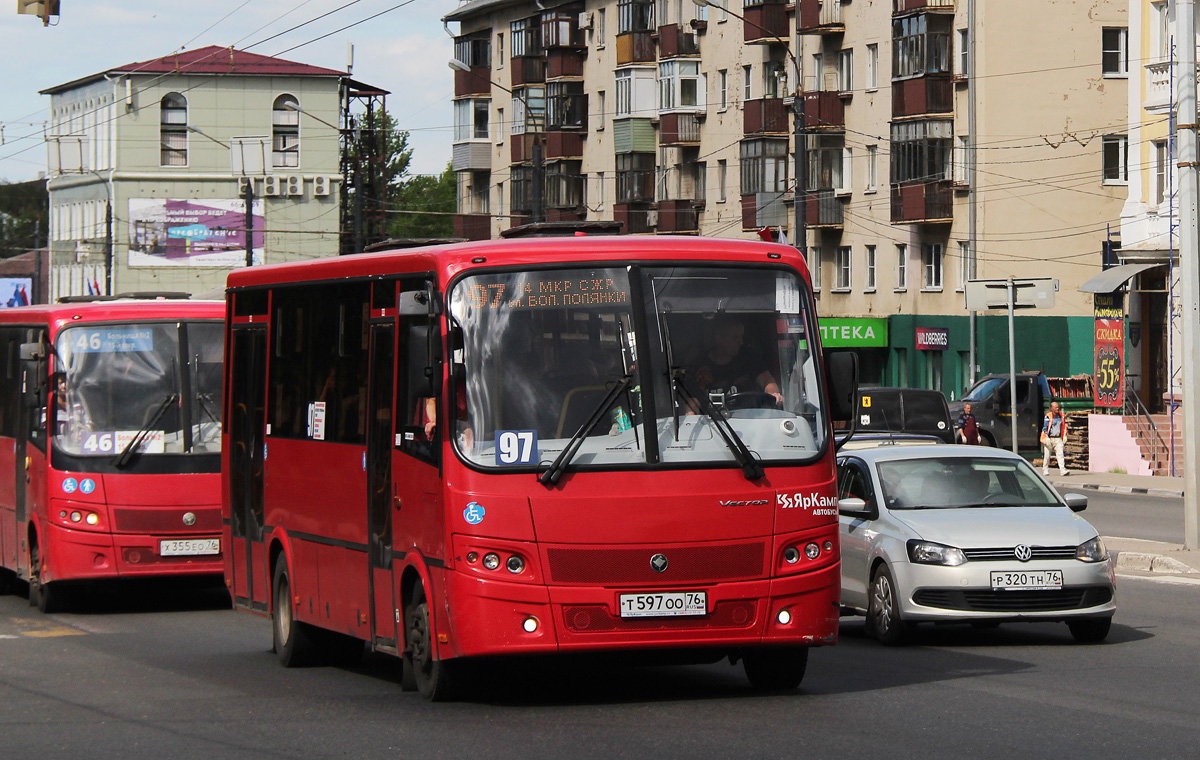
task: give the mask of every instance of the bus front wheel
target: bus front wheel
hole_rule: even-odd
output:
[[[276,564],[273,581],[272,616],[273,648],[284,667],[302,667],[310,664],[314,661],[316,653],[316,644],[311,631],[307,625],[295,619],[292,595],[286,560],[281,555]]]
[[[411,675],[421,696],[431,701],[446,701],[452,698],[454,662],[436,659],[433,649],[433,637],[429,607],[422,587],[418,585],[405,609],[405,637],[404,670]]]
[[[749,681],[754,688],[760,690],[785,690],[798,688],[805,675],[809,651],[807,647],[788,647],[786,648],[766,648],[747,651],[743,656],[743,666]]]
[[[63,592],[59,583],[51,582],[45,582],[43,579],[40,544],[32,541],[30,549],[29,603],[43,613],[53,613],[63,611]]]

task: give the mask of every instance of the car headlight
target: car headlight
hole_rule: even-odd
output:
[[[1109,559],[1108,553],[1101,538],[1097,536],[1080,545],[1077,549],[1076,555],[1076,559],[1085,562],[1101,562]]]
[[[907,542],[907,549],[910,560],[915,563],[924,564],[950,566],[956,566],[964,564],[967,560],[965,554],[958,548],[931,542],[913,539]]]

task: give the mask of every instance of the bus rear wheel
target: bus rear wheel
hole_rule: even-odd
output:
[[[422,587],[418,585],[405,609],[405,640],[404,667],[406,674],[411,673],[418,692],[427,700],[436,702],[451,700],[453,695],[455,662],[436,659],[433,649],[433,638],[429,606]]]
[[[284,667],[302,667],[313,663],[317,652],[317,648],[309,626],[296,620],[294,610],[286,559],[281,556],[276,563],[273,582],[272,617],[273,649]]]
[[[64,607],[64,591],[59,583],[53,582],[45,582],[43,578],[40,545],[36,542],[32,542],[30,549],[29,603],[43,613],[49,614],[62,611]]]
[[[743,666],[749,681],[754,688],[760,690],[788,690],[798,688],[806,672],[809,649],[805,647],[788,647],[786,648],[766,648],[747,651],[743,656]]]

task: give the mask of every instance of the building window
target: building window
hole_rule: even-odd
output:
[[[851,287],[851,259],[852,249],[848,246],[840,246],[836,249],[834,290],[839,291],[849,291]]]
[[[952,18],[921,14],[893,20],[893,70],[895,78],[906,78],[935,73],[950,73],[949,25]]]
[[[878,44],[868,44],[867,49],[866,74],[867,80],[866,86],[869,91],[874,91],[878,89],[879,83],[879,65]]]
[[[180,93],[167,93],[160,102],[160,139],[161,145],[160,166],[187,166],[187,101]]]
[[[752,99],[752,66],[747,65],[743,67],[743,100],[748,101]]]
[[[1157,56],[1154,62],[1164,62],[1169,59],[1171,39],[1169,9],[1167,2],[1158,2],[1151,5],[1153,17],[1151,32],[1152,33],[1151,50],[1155,51]]]
[[[964,77],[969,76],[969,68],[970,62],[969,53],[969,29],[960,29],[958,32],[958,48],[957,69],[955,73],[959,76]]]
[[[808,152],[808,173],[807,190],[833,190],[839,193],[849,193],[851,188],[851,149],[844,145],[845,139],[840,135],[833,136],[817,135]]]
[[[575,209],[583,206],[585,201],[585,177],[582,173],[581,161],[555,161],[549,163],[545,169],[546,184],[545,189],[545,204],[549,209]]]
[[[618,7],[619,21],[618,34],[642,31],[653,31],[655,27],[654,16],[654,0],[619,0]]]
[[[943,264],[944,250],[942,244],[925,244],[923,251],[923,267],[924,271],[923,290],[941,290],[943,286]]]
[[[953,162],[953,180],[956,185],[965,186],[969,184],[968,149],[969,147],[969,136],[965,135],[958,135],[955,140]]]
[[[597,172],[596,181],[596,211],[602,211],[606,202],[605,183],[605,172]]]
[[[896,291],[903,291],[907,289],[907,244],[896,244]]]
[[[604,48],[606,41],[606,18],[605,9],[601,8],[596,11],[596,36],[598,48]]]
[[[455,39],[454,48],[454,58],[472,68],[490,68],[491,60],[490,38],[485,37],[464,37]]]
[[[546,114],[545,87],[540,85],[514,89],[512,134],[534,133],[544,131]]]
[[[926,375],[926,384],[928,388],[940,391],[942,390],[943,362],[942,351],[925,351]]]
[[[672,60],[659,63],[659,109],[663,111],[680,110],[701,110],[704,104],[700,86],[699,61]]]
[[[728,71],[722,68],[718,73],[719,103],[719,108],[724,111],[728,106]]]
[[[541,23],[542,44],[544,48],[569,46],[582,43],[582,35],[577,27],[579,12],[553,11],[547,11],[542,14]]]
[[[1123,27],[1111,27],[1102,29],[1102,68],[1104,76],[1111,77],[1123,77],[1128,75],[1128,56],[1127,29]]]
[[[844,49],[839,52],[837,77],[838,75],[838,89],[840,93],[851,93],[853,90],[853,49]]]
[[[497,68],[503,68],[504,64],[504,34],[501,32],[496,35],[497,47]]]
[[[281,95],[275,99],[273,106],[272,167],[299,167],[299,105],[297,99],[290,95]]]
[[[606,128],[607,108],[607,99],[605,91],[598,91],[598,109],[596,114],[596,122],[595,131],[602,131]]]
[[[586,96],[583,91],[583,81],[559,81],[546,84],[546,104],[548,112],[548,126],[555,129],[583,129],[586,116]]]
[[[866,148],[867,153],[866,172],[866,185],[865,192],[876,192],[878,188],[878,145],[868,145]]]
[[[616,173],[617,191],[616,202],[625,203],[654,200],[655,184],[656,157],[654,153],[624,153],[616,155]]]
[[[924,120],[909,122],[892,123],[891,128],[891,183],[928,182],[951,178],[952,164],[952,122],[943,120]]]
[[[632,109],[632,100],[633,70],[625,69],[627,70],[618,70],[615,74],[616,104],[616,109],[615,116],[618,118],[631,115]]]
[[[469,191],[470,206],[467,213],[478,214],[490,214],[490,173],[486,171],[473,171],[468,174],[470,178]]]
[[[505,125],[503,108],[496,108],[496,118],[495,141],[497,145],[503,144],[504,140],[504,133]]]
[[[1166,141],[1153,141],[1155,160],[1155,180],[1154,203],[1159,205],[1163,204],[1167,196],[1168,164],[1168,146]]]
[[[1102,140],[1103,146],[1103,174],[1104,184],[1123,184],[1127,182],[1127,137],[1123,135],[1105,135]]]
[[[959,241],[960,276],[959,291],[965,291],[966,282],[976,279],[976,262],[968,241]]]
[[[866,248],[866,273],[865,292],[875,292],[877,283],[876,269],[877,261],[877,251],[875,245],[868,245]]]
[[[542,51],[541,38],[540,40],[541,22],[540,17],[534,16],[529,18],[518,19],[510,22],[510,32],[513,57],[541,55]]]
[[[741,195],[776,192],[781,193],[786,191],[788,180],[788,164],[787,157],[788,141],[784,139],[754,139],[742,141],[740,145],[741,187]]]
[[[813,246],[809,248],[809,257],[808,261],[810,269],[814,292],[820,293],[822,286],[822,252],[820,246]]]
[[[490,134],[489,119],[490,101],[481,99],[465,99],[454,101],[454,142],[464,142],[475,139],[487,140]]]
[[[718,161],[718,176],[717,180],[718,188],[718,201],[724,203],[727,199],[727,160],[722,159]]]

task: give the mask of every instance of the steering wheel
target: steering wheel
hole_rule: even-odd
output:
[[[986,504],[992,504],[1009,500],[1011,499],[1011,495],[1000,492],[988,493],[982,500],[981,503]]]
[[[774,395],[760,391],[741,392],[727,396],[724,403],[726,409],[731,411],[745,409],[778,409],[778,404]]]

